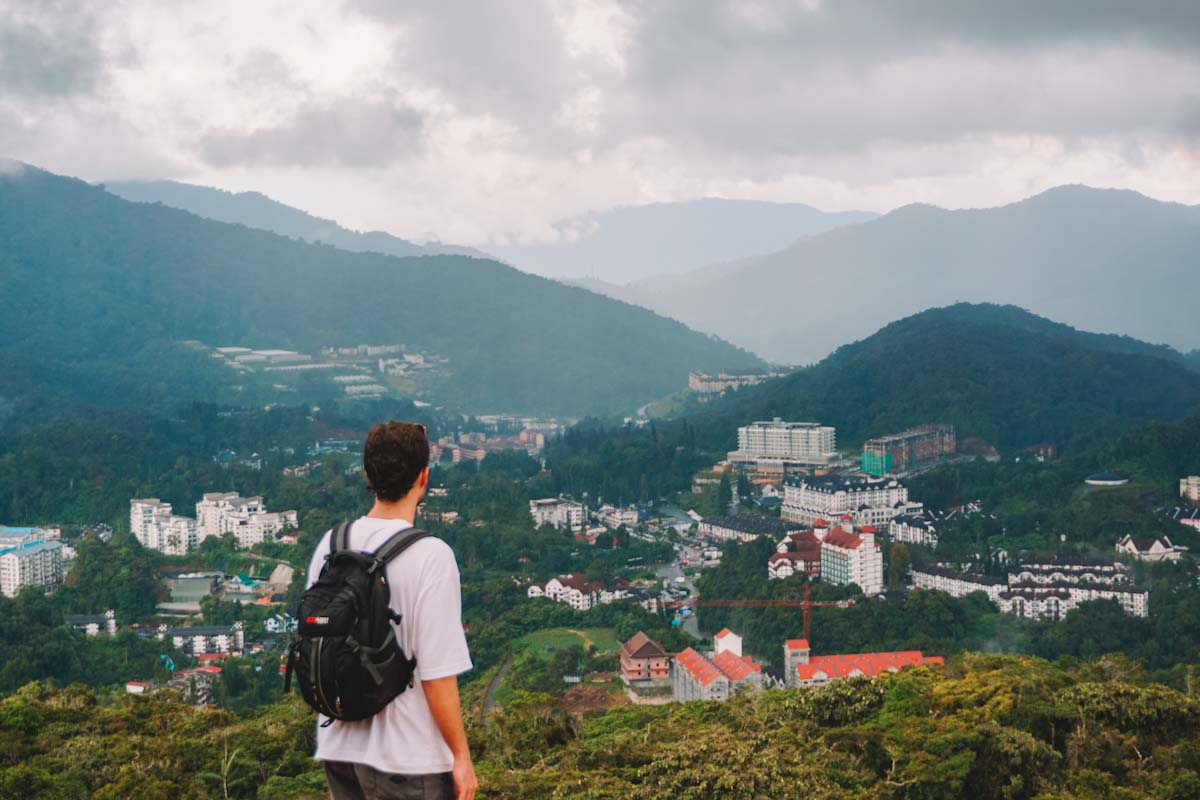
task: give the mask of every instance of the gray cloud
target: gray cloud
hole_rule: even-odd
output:
[[[262,163],[309,166],[338,165],[355,168],[385,165],[417,150],[424,122],[420,113],[391,96],[380,99],[344,96],[325,101],[313,101],[300,106],[291,117],[278,125],[247,131],[226,128],[210,130],[201,139],[201,151],[207,161],[216,166]]]
[[[0,94],[30,97],[62,97],[88,92],[97,86],[106,67],[105,58],[100,47],[96,19],[88,9],[59,2],[5,2],[0,0]]]

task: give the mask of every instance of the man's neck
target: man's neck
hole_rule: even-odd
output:
[[[411,523],[415,523],[415,515],[418,499],[406,497],[394,502],[386,502],[377,498],[372,508],[366,516],[372,518],[402,520]]]

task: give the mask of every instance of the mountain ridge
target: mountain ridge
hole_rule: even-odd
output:
[[[132,202],[158,203],[216,221],[246,226],[309,242],[319,242],[354,252],[373,252],[401,257],[424,255],[467,255],[479,258],[493,257],[473,248],[437,243],[418,244],[382,231],[357,231],[346,228],[335,222],[282,203],[258,191],[234,192],[214,187],[165,180],[161,181],[116,181],[99,184],[107,191]]]
[[[620,206],[559,221],[553,225],[564,241],[552,244],[492,245],[488,250],[515,266],[566,281],[590,277],[616,284],[682,273],[711,264],[776,250],[809,235],[875,218],[875,213],[859,211],[825,212],[805,204],[708,197],[683,202]]]
[[[1200,266],[1200,207],[1158,201],[1133,191],[1075,186],[1057,187],[1018,202],[993,208],[952,210],[914,203],[869,221],[809,237],[773,254],[728,262],[665,281],[624,287],[619,296],[751,349],[770,360],[786,363],[812,363],[844,342],[863,337],[882,324],[929,307],[962,301],[1011,303],[1082,328],[1113,331],[1186,349],[1200,344],[1200,329],[1185,294],[1179,291]],[[833,298],[850,298],[868,314],[849,314]],[[808,298],[802,318],[796,319],[796,301]]]
[[[405,258],[345,251],[323,244],[310,244],[252,228],[211,221],[167,206],[133,203],[85,183],[29,167],[0,174],[0,261],[17,304],[0,322],[0,357],[19,360],[37,352],[36,366],[65,373],[99,373],[89,391],[183,399],[188,374],[162,372],[170,366],[151,352],[164,343],[195,339],[213,346],[233,344],[317,351],[321,346],[402,343],[450,358],[443,399],[458,409],[558,414],[617,413],[684,386],[689,369],[762,364],[753,355],[650,312],[492,262],[463,256],[433,255]]]

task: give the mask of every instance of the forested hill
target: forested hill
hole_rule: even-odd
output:
[[[487,261],[460,256],[429,256],[401,259],[305,243],[240,226],[218,223],[163,206],[127,202],[97,187],[24,166],[0,172],[0,273],[5,276],[6,311],[0,318],[0,360],[36,376],[54,372],[56,387],[136,405],[155,395],[185,396],[188,382],[206,370],[180,371],[158,350],[173,341],[194,339],[210,344],[317,351],[321,346],[400,343],[449,358],[444,401],[459,409],[538,412],[567,415],[617,412],[685,386],[688,370],[760,365],[757,357],[647,311]],[[0,411],[18,394],[45,388],[6,382],[0,385]]]
[[[889,325],[864,340],[840,348],[821,363],[772,382],[737,392],[699,412],[692,421],[697,430],[718,432],[731,447],[739,424],[776,416],[836,425],[841,446],[853,446],[864,439],[928,421],[945,421],[957,425],[960,437],[979,436],[1003,449],[1017,449],[1037,442],[1053,442],[1065,450],[1111,433],[1155,420],[1174,421],[1200,407],[1200,375],[1188,370],[1180,353],[1127,338],[1084,333],[1010,306],[960,304],[926,311]]]
[[[105,189],[127,200],[146,203],[159,203],[217,221],[238,224],[312,242],[318,242],[354,252],[373,252],[401,257],[446,254],[488,257],[485,253],[471,248],[435,243],[421,245],[380,231],[360,232],[346,229],[334,221],[317,217],[279,202],[258,192],[231,192],[215,188],[171,181],[106,182]]]

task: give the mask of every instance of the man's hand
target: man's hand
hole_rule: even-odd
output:
[[[456,792],[457,800],[473,800],[478,786],[463,724],[456,676],[449,676],[444,678],[422,681],[421,685],[434,720],[454,757],[452,773]]]
[[[467,753],[455,759],[452,771],[456,794],[456,800],[473,800],[477,790],[478,784],[470,755]]]

